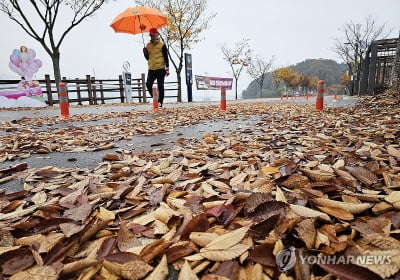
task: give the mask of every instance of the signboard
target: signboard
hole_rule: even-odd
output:
[[[188,102],[192,102],[192,85],[193,81],[192,74],[192,58],[191,54],[187,53],[185,53],[185,62],[186,82],[188,93]]]
[[[129,62],[127,61],[126,60],[123,64],[123,69],[124,69],[123,73],[124,89],[127,101],[127,103],[132,103],[132,86],[131,73],[129,72],[130,66]]]
[[[220,87],[225,87],[226,90],[231,90],[232,88],[233,78],[229,78],[211,77],[195,75],[196,86],[197,90],[219,90],[222,88]]]

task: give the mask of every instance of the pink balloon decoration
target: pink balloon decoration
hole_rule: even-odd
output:
[[[13,64],[17,66],[19,65],[21,61],[19,57],[20,56],[18,56],[14,54],[13,54],[11,55],[10,56],[10,60]]]
[[[29,49],[25,46],[21,46],[20,49],[14,49],[10,57],[9,67],[12,71],[17,73],[21,76],[25,78],[25,80],[31,80],[33,76],[39,69],[42,65],[42,61],[38,59],[35,59],[37,53],[33,49]]]
[[[42,61],[39,59],[35,59],[34,62],[37,66],[39,69],[42,65]]]
[[[34,59],[36,55],[36,53],[33,49],[29,49],[28,48],[27,53],[28,58]]]

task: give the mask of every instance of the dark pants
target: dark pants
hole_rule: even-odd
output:
[[[152,88],[155,80],[157,80],[158,93],[159,93],[158,99],[159,103],[163,104],[164,96],[164,81],[166,73],[165,69],[159,69],[157,70],[149,70],[148,73],[146,84],[147,89],[149,92],[151,97],[153,97],[152,92]]]

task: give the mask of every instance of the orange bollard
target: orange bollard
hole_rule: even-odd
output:
[[[152,91],[153,97],[153,110],[157,110],[159,106],[158,105],[158,89],[157,87],[153,87]]]
[[[59,115],[63,118],[67,118],[70,116],[69,111],[69,103],[68,98],[67,87],[66,83],[62,83],[59,83],[59,101],[61,114]]]
[[[323,109],[323,104],[324,88],[325,82],[323,80],[319,80],[321,81],[318,81],[317,91],[316,108],[317,111],[322,111]]]
[[[226,91],[225,87],[221,87],[221,94],[220,109],[222,111],[226,111]]]

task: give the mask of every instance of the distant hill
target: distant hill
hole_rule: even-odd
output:
[[[289,66],[293,71],[299,74],[304,74],[310,76],[310,77],[315,76],[325,81],[326,85],[329,86],[337,84],[340,84],[341,75],[348,70],[347,65],[343,63],[340,64],[333,60],[323,59],[306,59],[305,61]],[[253,80],[248,86],[247,89],[242,92],[242,98],[252,98],[256,97],[259,93],[259,86],[256,81]],[[275,91],[270,73],[266,77],[264,81],[263,88],[263,97],[271,97],[274,95]]]

